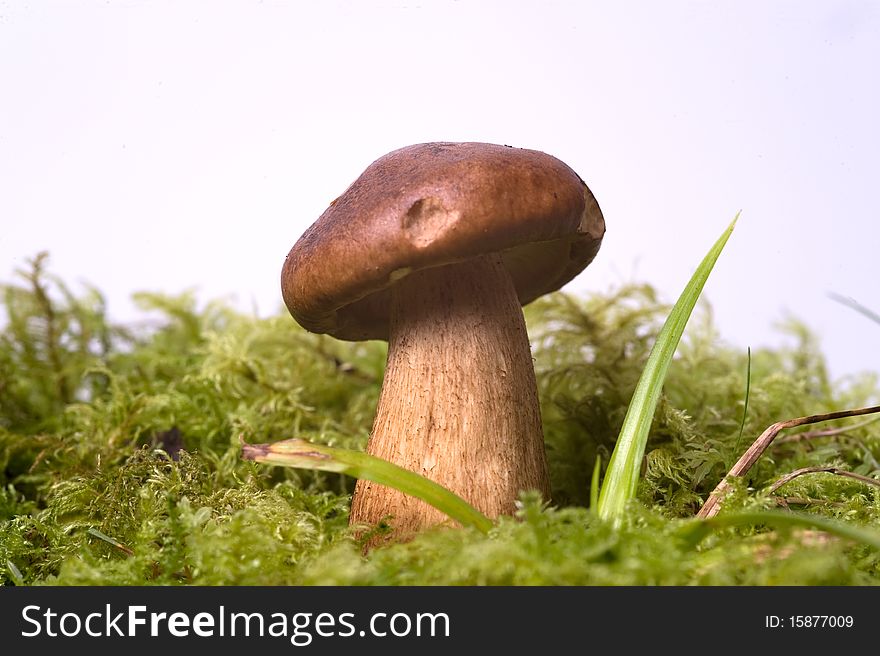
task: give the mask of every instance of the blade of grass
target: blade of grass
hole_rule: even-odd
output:
[[[831,299],[848,307],[858,312],[869,319],[879,324],[880,324],[880,315],[859,303],[853,299],[833,292],[829,292],[828,295]]]
[[[691,546],[695,546],[710,533],[715,530],[731,527],[762,525],[784,528],[793,527],[816,529],[847,539],[866,544],[876,549],[880,549],[880,531],[875,530],[824,517],[786,511],[764,510],[766,511],[749,511],[724,514],[707,519],[697,520],[684,526],[680,536]]]
[[[747,416],[750,396],[751,361],[751,355],[750,346],[747,349],[747,361],[746,384],[744,406],[738,437],[734,449],[734,453],[739,453],[740,444],[742,439],[745,424]]]
[[[422,500],[436,508],[464,526],[473,527],[485,533],[491,529],[492,521],[464,500],[447,489],[420,475],[383,460],[362,452],[325,446],[295,438],[268,444],[246,444],[242,439],[242,458],[266,464],[341,473],[360,479],[370,480]]]
[[[117,540],[105,534],[96,528],[90,527],[87,531],[89,534],[97,538],[106,542],[130,556],[135,554],[132,550]]]
[[[12,580],[16,586],[24,586],[24,578],[21,572],[18,568],[12,561],[7,559],[6,563],[7,569],[9,573]]]
[[[668,368],[689,318],[707,280],[739,217],[739,212],[715,243],[698,267],[670,313],[653,347],[632,398],[606,472],[599,498],[598,510],[601,517],[618,521],[624,511],[627,502],[635,496],[641,464],[650,428]]]
[[[601,463],[601,458],[597,455],[591,480],[590,497],[590,509],[596,513],[598,506]]]

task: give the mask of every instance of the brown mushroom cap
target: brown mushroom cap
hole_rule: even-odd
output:
[[[395,282],[415,270],[449,264],[492,253],[500,253],[523,305],[567,283],[594,259],[605,231],[604,219],[592,193],[574,171],[559,160],[542,152],[484,143],[426,143],[395,150],[372,163],[299,239],[287,256],[282,272],[282,295],[291,314],[305,329],[347,340],[388,339],[390,289]]]

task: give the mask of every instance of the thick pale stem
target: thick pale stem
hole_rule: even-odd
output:
[[[393,291],[388,361],[368,452],[423,475],[457,493],[490,517],[513,513],[520,490],[536,489],[549,500],[549,485],[534,372],[523,314],[512,282],[498,255],[413,273],[400,281]],[[375,523],[388,517],[399,540],[425,526],[449,520],[444,515],[419,500],[362,479],[356,485],[351,514],[352,523]]]

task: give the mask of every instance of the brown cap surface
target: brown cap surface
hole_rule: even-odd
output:
[[[478,256],[499,252],[512,278],[522,305],[563,286],[588,265],[597,253],[605,230],[604,218],[591,192],[575,172],[559,160],[542,152],[484,143],[428,143],[401,148],[378,159],[334,202],[294,245],[284,263],[281,280],[284,300],[293,317],[308,330],[347,340],[387,339],[391,285],[414,270],[459,262]]]

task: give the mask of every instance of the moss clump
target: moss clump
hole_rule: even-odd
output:
[[[122,327],[108,321],[102,297],[94,288],[78,295],[47,273],[41,257],[16,281],[2,287],[6,315],[0,338],[0,580],[7,584],[637,584],[877,584],[879,555],[867,547],[814,533],[756,528],[719,531],[695,546],[682,538],[682,530],[711,489],[759,432],[779,420],[876,402],[877,377],[866,376],[843,387],[831,385],[814,338],[798,323],[787,326],[797,340],[794,348],[752,353],[749,411],[740,437],[746,382],[746,355],[719,342],[706,307],[692,320],[671,369],[649,443],[639,499],[620,528],[601,522],[586,509],[594,459],[608,460],[633,389],[667,310],[650,287],[633,285],[584,299],[557,293],[525,308],[534,350],[554,496],[551,508],[526,495],[518,518],[503,518],[488,536],[470,530],[432,530],[409,543],[375,550],[365,557],[346,525],[352,480],[332,474],[263,467],[239,459],[239,435],[253,443],[299,436],[338,447],[363,448],[369,431],[384,368],[385,346],[375,342],[348,344],[304,332],[286,314],[259,320],[217,303],[199,307],[192,296],[137,295],[149,321]],[[762,492],[783,474],[804,466],[834,465],[873,477],[880,471],[880,421],[834,436],[782,443],[768,451],[726,507],[775,507],[781,494],[800,509],[870,526],[880,523],[878,488],[825,473],[797,478],[772,496]]]

